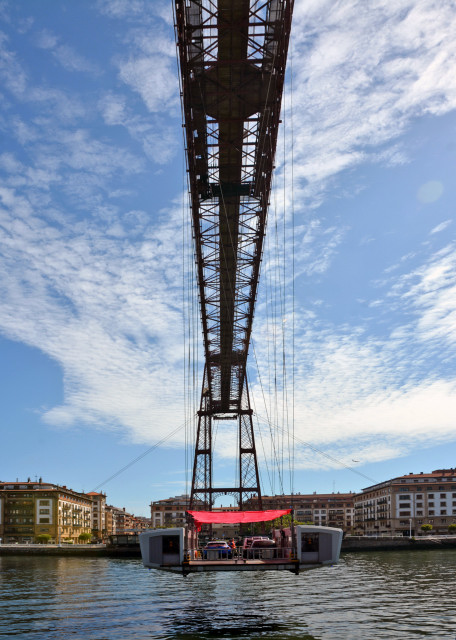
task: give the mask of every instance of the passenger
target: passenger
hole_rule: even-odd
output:
[[[230,546],[232,550],[236,550],[236,544],[234,538],[229,542],[229,546]]]

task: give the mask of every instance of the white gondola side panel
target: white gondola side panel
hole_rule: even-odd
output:
[[[184,557],[184,528],[171,528],[167,529],[157,529],[145,531],[139,535],[139,539],[142,559],[144,566],[150,568],[162,568],[181,567]]]
[[[297,553],[300,565],[311,565],[316,564],[321,565],[338,563],[342,543],[343,533],[342,529],[309,525],[298,525],[296,528],[296,533]]]

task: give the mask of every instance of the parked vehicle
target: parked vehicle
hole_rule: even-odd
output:
[[[211,541],[206,544],[203,550],[203,559],[219,559],[221,558],[228,559],[232,558],[232,550],[226,541],[222,540],[214,540],[216,541]]]
[[[243,549],[247,549],[251,547],[253,541],[260,540],[268,540],[270,539],[266,536],[249,536],[244,538],[243,543]]]
[[[269,558],[274,557],[277,546],[275,541],[266,537],[256,537],[250,541],[246,545],[243,550],[243,557],[250,559],[259,559],[267,557]]]

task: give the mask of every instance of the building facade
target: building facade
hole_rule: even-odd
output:
[[[262,496],[262,509],[284,509],[293,508],[295,520],[301,522],[312,523],[316,525],[340,528],[347,533],[352,533],[354,526],[354,493],[342,493],[320,494],[315,493],[309,494],[302,494],[267,496]],[[245,508],[258,509],[258,499],[253,498],[247,503]]]
[[[421,525],[426,524],[431,525],[434,533],[443,535],[448,533],[448,525],[456,523],[456,469],[440,469],[430,473],[408,474],[363,489],[362,493],[355,496],[355,533],[362,535],[403,535],[413,536],[422,534]]]
[[[43,483],[40,478],[39,482],[8,483],[4,482],[0,483],[0,537],[4,543],[33,543],[40,540],[39,536],[43,534],[50,537],[52,542],[70,542],[77,543],[81,534],[91,534],[92,501],[87,495],[71,490],[66,487],[48,483]]]
[[[189,495],[183,495],[156,501],[151,503],[151,528],[177,527],[181,527],[185,525],[186,521],[186,512],[189,508]]]
[[[106,494],[95,492],[90,492],[85,495],[89,496],[93,503],[91,524],[93,541],[100,541],[105,538],[107,534],[106,515]]]

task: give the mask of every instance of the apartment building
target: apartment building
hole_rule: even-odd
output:
[[[346,533],[352,533],[354,524],[354,493],[341,493],[319,494],[315,492],[311,494],[298,494],[288,495],[262,496],[262,509],[282,509],[293,508],[295,519],[300,522],[312,523],[316,525],[329,526],[343,529]],[[248,502],[245,508],[258,509],[258,501],[255,497]]]
[[[116,523],[116,534],[127,534],[132,533],[135,529],[135,519],[134,515],[126,511],[125,507],[121,508],[114,508],[114,516]]]
[[[105,505],[105,514],[106,534],[107,536],[117,534],[118,520],[117,513],[123,511],[112,505]]]
[[[363,489],[362,493],[355,496],[355,532],[361,535],[389,534],[394,535],[420,535],[422,524],[431,524],[434,532],[440,534],[448,534],[448,526],[456,521],[456,469],[441,469],[426,473],[411,473]]]
[[[151,528],[151,520],[152,519],[141,516],[134,516],[134,521],[135,529],[139,531],[143,531]]]
[[[93,503],[91,523],[93,540],[101,540],[106,537],[107,533],[106,518],[106,494],[95,492],[90,492],[85,495],[90,497]]]
[[[52,541],[57,542],[70,541],[75,543],[79,541],[79,535],[91,533],[91,524],[93,503],[91,498],[85,494],[74,491],[66,487],[43,482],[41,478],[37,483],[29,481],[20,483],[0,482],[0,537],[4,543],[31,543],[36,542],[41,534],[50,535]]]
[[[151,503],[151,518],[149,526],[153,528],[180,527],[186,525],[186,512],[189,508],[189,495],[183,495],[156,501]],[[201,533],[206,536],[210,535],[215,537],[226,538],[230,538],[239,535],[239,526],[235,524],[215,524],[213,525],[203,525]],[[232,511],[239,507],[225,507],[213,508],[214,512],[227,510]]]
[[[190,497],[187,494],[152,502],[150,506],[151,510],[151,528],[176,527],[182,527],[186,522],[186,512],[189,508]]]

